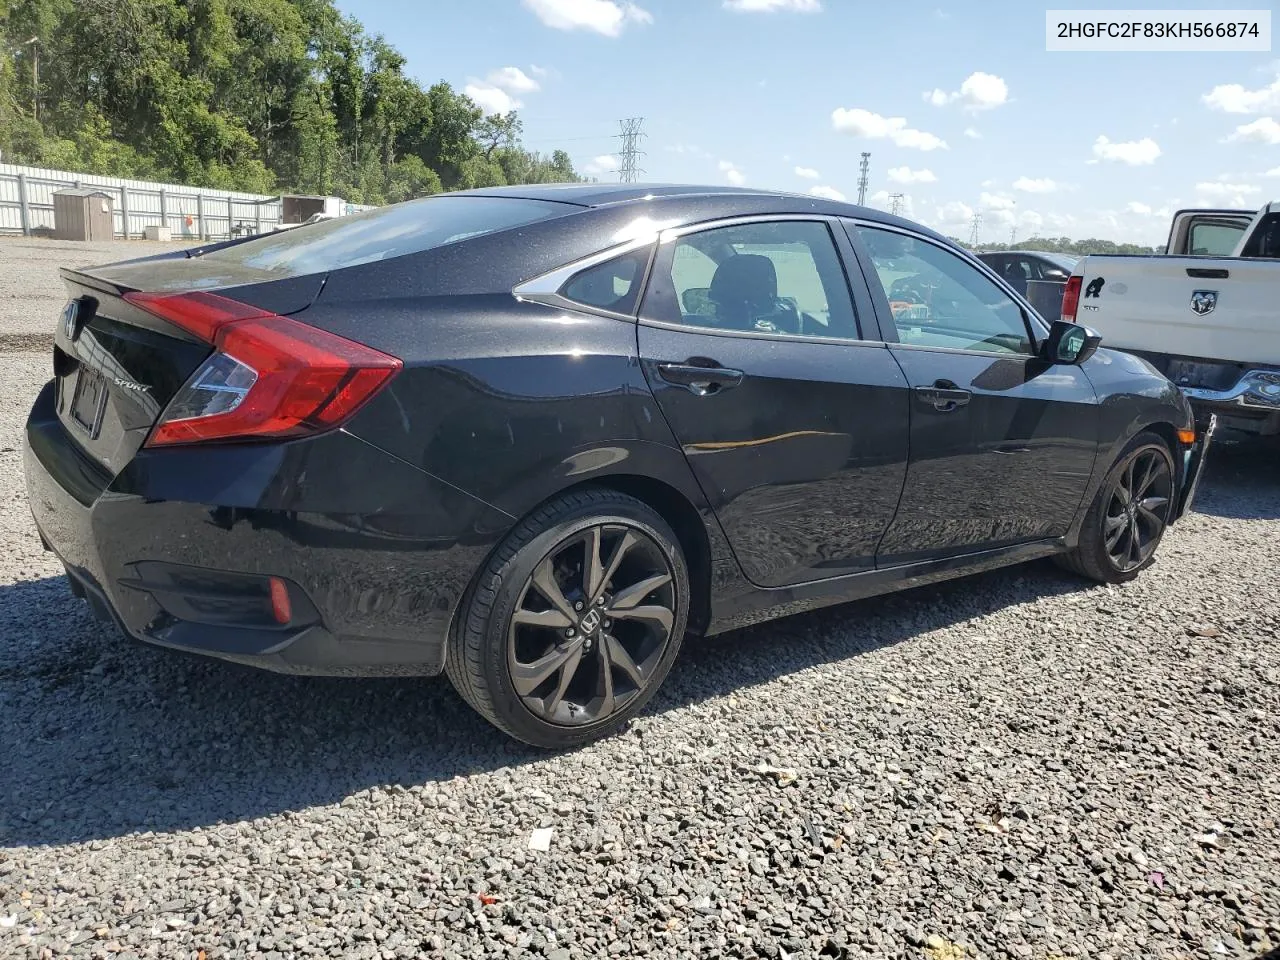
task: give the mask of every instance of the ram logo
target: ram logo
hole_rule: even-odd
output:
[[[1206,315],[1215,309],[1218,296],[1218,291],[1202,290],[1195,290],[1191,295],[1190,305],[1194,313],[1200,316]]]
[[[117,377],[114,380],[115,385],[123,389],[139,393],[148,393],[151,389],[151,385],[142,384]]]

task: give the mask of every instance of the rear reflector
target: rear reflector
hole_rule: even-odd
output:
[[[171,401],[145,444],[151,446],[256,438],[296,437],[332,429],[348,419],[402,368],[401,360],[371,348],[299,322],[208,293],[165,295],[131,293],[124,296],[133,304],[214,345],[216,349]]]
[[[291,604],[287,584],[280,577],[270,577],[270,594],[272,606],[272,613],[275,620],[282,625],[288,624],[292,618]]]
[[[1179,429],[1177,432],[1178,441],[1185,445],[1191,445],[1195,443],[1196,439],[1196,433],[1194,429]]]
[[[1061,320],[1075,324],[1078,310],[1082,281],[1082,275],[1073,275],[1068,280],[1064,292],[1061,309]]]

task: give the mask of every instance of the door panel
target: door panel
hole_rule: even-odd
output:
[[[880,548],[876,564],[882,567],[1065,535],[1076,514],[1092,473],[1097,450],[1097,394],[1080,367],[1048,364],[1038,358],[1036,336],[1020,303],[969,259],[942,244],[917,235],[860,224],[850,231],[872,290],[891,349],[911,388],[911,456],[901,504]]]
[[[868,292],[860,277],[852,293],[840,251],[850,254],[845,237],[837,243],[826,220],[781,218],[697,229],[660,243],[638,325],[639,351],[649,383],[747,577],[758,586],[784,586],[872,569],[878,542],[892,520],[905,476],[909,436],[908,400],[904,375],[883,344],[858,339],[875,328]]]
[[[1095,391],[1080,367],[1047,364],[1035,358],[927,350],[896,345],[890,348],[912,386],[928,389],[943,380],[970,394],[968,402],[941,410],[931,394],[912,391],[911,459],[901,504],[880,548],[879,565],[884,566],[1066,534],[1092,473],[1096,453],[1098,412]]]
[[[640,324],[639,349],[649,383],[704,492],[718,516],[738,560],[749,579],[760,586],[781,586],[872,569],[878,542],[892,520],[905,476],[908,447],[908,402],[902,373],[884,345],[737,337]],[[702,394],[663,378],[658,363],[686,364],[689,359],[714,359],[723,367],[744,373],[738,385]]]

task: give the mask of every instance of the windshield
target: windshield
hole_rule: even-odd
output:
[[[303,225],[203,254],[201,259],[261,270],[277,276],[298,276],[362,264],[418,252],[505,229],[573,212],[577,207],[556,202],[515,198],[438,195]]]

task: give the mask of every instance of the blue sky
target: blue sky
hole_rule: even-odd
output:
[[[981,212],[980,240],[1007,240],[1010,235],[1093,236],[1150,243],[1163,242],[1172,210],[1180,206],[1257,206],[1280,197],[1280,61],[1274,53],[1046,53],[1045,5],[985,0],[981,5],[943,0],[490,0],[424,3],[420,0],[338,0],[341,8],[396,45],[408,58],[408,71],[424,84],[444,78],[490,110],[518,108],[531,149],[568,149],[581,171],[613,182],[619,118],[644,116],[644,181],[730,183],[856,198],[860,151],[872,152],[868,203],[888,209],[890,193],[903,193],[908,216],[957,236],[967,237],[972,213]],[[1237,9],[1249,3],[1164,2],[1165,9]]]

